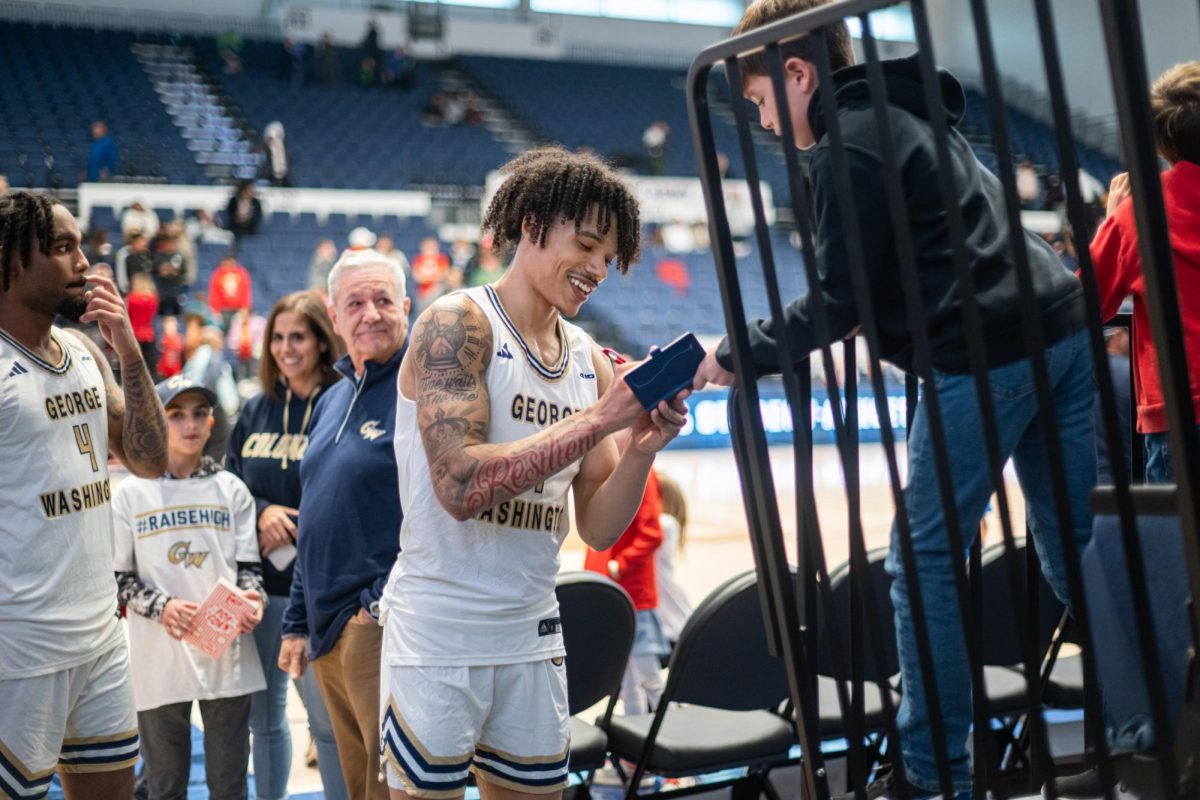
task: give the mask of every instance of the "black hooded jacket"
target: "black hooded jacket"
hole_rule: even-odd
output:
[[[969,372],[962,315],[945,210],[940,191],[934,138],[927,114],[916,56],[882,63],[888,94],[888,116],[908,214],[935,369],[958,374]],[[908,320],[865,67],[855,65],[834,72],[834,96],[849,168],[852,193],[883,357],[906,371],[914,371],[913,343]],[[970,269],[984,327],[988,365],[992,369],[1025,357],[1015,263],[1000,181],[980,164],[966,140],[951,127],[949,146],[964,224]],[[816,218],[815,247],[819,285],[784,308],[785,327],[794,353],[805,355],[822,344],[813,328],[810,305],[813,291],[822,292],[834,341],[850,334],[861,323],[852,289],[843,220],[837,203],[837,184],[821,106],[829,94],[822,86],[812,97],[807,114],[816,141],[810,164]],[[1038,236],[1022,229],[1048,345],[1085,326],[1081,284],[1048,244]],[[779,358],[771,319],[750,322],[749,337],[755,369],[759,375],[779,372]],[[963,116],[966,96],[957,80],[944,70],[940,75],[946,121],[955,126]],[[733,369],[728,338],[719,345],[718,360],[727,369]]]

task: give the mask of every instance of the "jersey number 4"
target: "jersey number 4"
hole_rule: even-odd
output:
[[[99,467],[97,461],[90,429],[87,423],[73,426],[74,433],[79,451],[83,455],[89,457],[93,472],[99,472]]]

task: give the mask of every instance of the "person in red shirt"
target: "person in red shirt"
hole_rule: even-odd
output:
[[[145,362],[148,366],[154,365],[157,358],[157,348],[154,321],[159,309],[159,298],[152,278],[147,273],[135,273],[131,278],[130,292],[126,297],[126,304],[135,339],[138,341]]]
[[[670,649],[655,611],[658,601],[655,561],[655,553],[664,541],[660,519],[662,508],[662,495],[657,476],[652,468],[649,473],[641,504],[634,518],[617,542],[610,549],[599,551],[588,549],[585,558],[585,569],[603,574],[615,580],[632,598],[637,614],[635,641],[622,683],[621,696],[626,714],[635,715],[654,711],[662,695],[664,684],[660,671],[660,657],[667,654]]]
[[[412,315],[414,319],[442,295],[455,288],[449,257],[441,251],[438,239],[434,237],[428,237],[421,241],[420,250],[411,262],[413,285],[410,295],[412,299]]]
[[[163,317],[162,329],[161,354],[155,367],[159,379],[164,380],[181,372],[183,363],[183,339],[179,331],[178,318],[173,316]]]
[[[222,320],[222,331],[228,331],[229,323],[237,312],[250,309],[252,305],[252,281],[248,271],[231,254],[224,257],[211,277],[209,287],[210,305],[214,315]]]
[[[1193,403],[1196,415],[1200,420],[1200,61],[1193,61],[1170,68],[1155,81],[1150,92],[1159,152],[1172,165],[1161,177],[1172,248]],[[1156,350],[1150,332],[1144,280],[1128,174],[1120,174],[1111,182],[1106,219],[1097,231],[1090,248],[1098,283],[1102,316],[1107,319],[1116,313],[1126,296],[1133,296],[1133,359],[1138,432],[1145,434],[1146,478],[1154,484],[1175,481],[1167,445],[1167,423]]]

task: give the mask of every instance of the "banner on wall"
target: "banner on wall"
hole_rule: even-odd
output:
[[[725,390],[700,392],[687,398],[689,414],[683,430],[670,446],[675,449],[728,448],[732,443],[729,428],[728,394]],[[791,444],[794,439],[791,414],[782,385],[760,385],[760,408],[769,445]],[[835,437],[832,404],[823,388],[814,387],[811,407],[813,444],[835,444]],[[880,442],[880,423],[876,410],[874,396],[867,387],[862,387],[857,403],[859,436],[861,443]],[[906,400],[903,386],[889,388],[887,406],[891,424],[898,438],[902,438],[906,423]]]

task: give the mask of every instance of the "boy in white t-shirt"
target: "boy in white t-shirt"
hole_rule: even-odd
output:
[[[157,390],[166,412],[168,431],[168,473],[158,479],[126,478],[114,493],[115,560],[120,602],[127,608],[134,693],[150,799],[186,797],[190,763],[190,719],[193,701],[199,701],[204,727],[207,784],[212,800],[244,799],[247,793],[249,695],[266,687],[252,636],[241,636],[216,660],[180,640],[187,634],[197,608],[221,578],[234,582],[247,598],[258,604],[257,614],[243,623],[241,633],[249,633],[261,618],[263,601],[254,500],[242,481],[202,454],[210,434],[215,395],[201,385],[178,375],[159,384]]]

